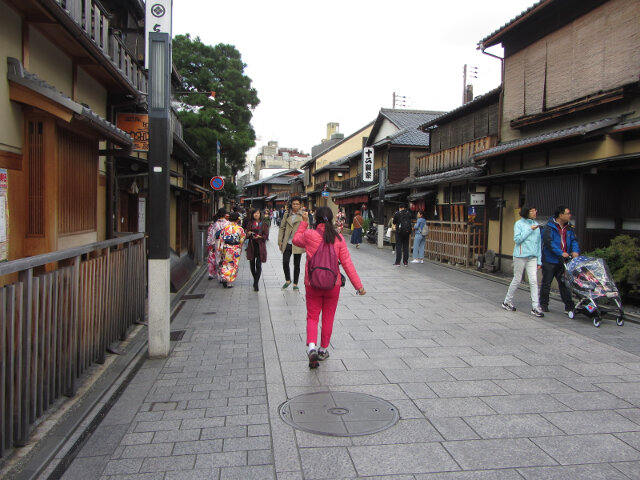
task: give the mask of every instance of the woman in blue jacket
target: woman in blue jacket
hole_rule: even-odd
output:
[[[514,226],[514,240],[515,244],[513,256],[513,265],[514,275],[502,306],[505,310],[512,311],[516,310],[512,303],[515,292],[522,279],[523,272],[526,270],[530,288],[532,307],[531,314],[537,317],[545,317],[539,305],[537,277],[537,270],[541,268],[542,263],[541,258],[541,237],[538,231],[539,226],[536,220],[537,212],[536,208],[528,206],[523,206],[520,211],[521,219],[516,222]]]

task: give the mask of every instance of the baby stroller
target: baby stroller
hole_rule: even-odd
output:
[[[578,301],[573,310],[568,312],[568,316],[573,319],[577,313],[582,313],[593,319],[594,326],[599,328],[603,316],[607,313],[614,315],[618,326],[622,326],[624,322],[624,313],[619,293],[604,260],[599,258],[580,256],[565,264],[566,269],[563,280],[572,294]]]

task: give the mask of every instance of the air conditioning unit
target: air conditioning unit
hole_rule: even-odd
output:
[[[342,171],[341,173],[340,171],[338,174],[337,172],[337,177],[342,177],[343,175]]]

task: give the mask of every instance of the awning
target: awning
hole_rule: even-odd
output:
[[[108,140],[121,147],[128,149],[133,146],[133,139],[125,132],[95,113],[89,108],[76,102],[33,74],[25,70],[18,59],[7,57],[8,66],[7,77],[9,84],[9,96],[11,100],[41,109],[68,123],[84,125],[98,134],[100,138]]]
[[[272,195],[265,197],[265,201],[271,201],[275,199],[276,199],[277,195],[278,194],[273,194],[275,195]]]
[[[391,193],[386,193],[384,197],[385,200],[389,200],[404,196],[406,194],[403,192],[395,192]],[[378,200],[380,196],[376,195],[371,197],[372,200]]]
[[[567,170],[579,168],[589,168],[609,163],[625,161],[630,163],[624,166],[630,166],[632,160],[640,161],[640,153],[630,153],[606,158],[573,163],[563,164],[523,170],[497,173],[474,178],[474,182],[481,182],[484,180],[491,180],[503,178],[510,178],[520,176],[547,174],[551,172]],[[636,168],[638,165],[634,165]]]
[[[478,153],[473,156],[474,160],[485,159],[512,152],[531,148],[542,145],[578,137],[578,138],[599,132],[620,122],[620,117],[602,119],[568,128],[542,134],[530,137],[525,137],[503,143]]]
[[[193,183],[189,183],[189,186],[195,190],[199,191],[206,194],[212,193],[212,190],[208,189],[207,188],[197,184]]]
[[[173,190],[186,193],[190,195],[199,196],[201,194],[197,192],[177,185],[171,184],[170,185],[170,189]]]
[[[426,191],[420,192],[412,194],[407,197],[407,200],[412,201],[419,199],[425,198],[430,195],[434,195],[438,192],[435,190],[428,190]]]
[[[456,181],[476,177],[482,174],[483,170],[481,166],[470,166],[460,168],[418,177],[408,178],[399,183],[394,184],[387,186],[387,190],[397,190],[413,188],[417,188],[429,185],[436,185],[442,183]]]
[[[357,195],[349,197],[341,198],[333,198],[334,203],[340,205],[344,204],[348,204],[369,203],[369,195]]]
[[[259,197],[255,197],[243,198],[242,201],[244,202],[257,201],[266,199],[265,198],[265,196],[257,196]]]

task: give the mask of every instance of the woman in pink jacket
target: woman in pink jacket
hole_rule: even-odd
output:
[[[316,230],[308,229],[308,211],[303,211],[302,220],[291,242],[299,247],[305,248],[306,253],[305,276],[306,303],[307,309],[307,351],[310,368],[318,368],[319,362],[329,357],[328,347],[330,343],[334,319],[341,287],[341,277],[338,276],[334,288],[326,290],[312,287],[309,281],[309,262],[323,241],[333,245],[337,257],[358,294],[365,296],[366,292],[352,262],[346,243],[341,235],[337,233],[333,224],[333,212],[327,207],[319,207],[315,214]],[[322,313],[321,340],[319,350],[317,346],[318,326],[321,311]]]

